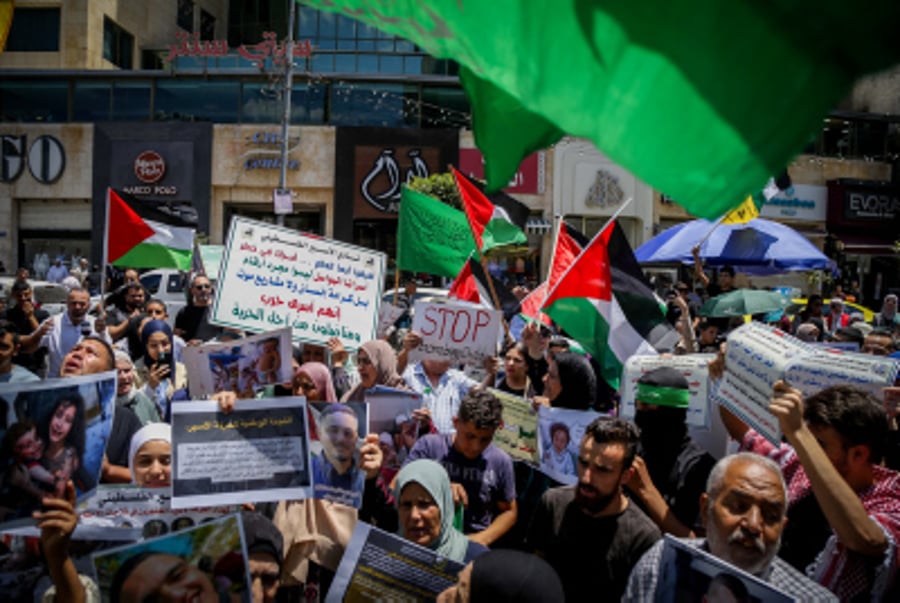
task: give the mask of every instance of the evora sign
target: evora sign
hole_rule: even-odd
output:
[[[55,137],[48,135],[38,136],[26,151],[27,135],[14,135],[2,134],[0,138],[0,183],[10,183],[16,180],[22,173],[26,163],[33,178],[43,184],[52,184],[60,178],[65,169],[66,158],[62,143]]]

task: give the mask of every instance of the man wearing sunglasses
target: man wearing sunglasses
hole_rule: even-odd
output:
[[[175,320],[174,333],[184,339],[189,345],[193,345],[208,341],[215,338],[221,334],[222,329],[209,323],[209,314],[211,310],[213,292],[211,281],[204,275],[200,274],[193,278],[190,288],[190,303],[179,311]]]

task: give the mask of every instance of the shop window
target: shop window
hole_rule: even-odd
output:
[[[79,81],[75,83],[74,96],[74,105],[73,120],[82,122],[103,121],[109,120],[110,116],[112,86],[110,82],[94,81]]]
[[[419,123],[419,116],[417,108],[418,93],[415,87],[399,84],[373,85],[361,84],[333,84],[331,88],[330,117],[329,122],[334,125],[356,126],[369,125],[388,127],[417,127]]]
[[[103,58],[119,67],[125,69],[131,69],[133,65],[134,36],[106,16],[104,18]]]
[[[49,122],[64,122],[68,120],[67,102],[68,98],[68,82],[61,80],[8,80],[0,82],[0,121]]]
[[[212,14],[204,10],[201,10],[200,15],[200,36],[201,40],[215,40],[215,31],[216,19]]]
[[[130,80],[113,83],[112,113],[111,119],[115,121],[144,121],[150,118],[150,102],[152,82],[148,81]]]
[[[17,7],[14,12],[14,16],[6,44],[6,52],[59,52],[60,38],[60,8],[21,8]]]
[[[177,26],[188,32],[192,33],[194,30],[193,19],[194,21],[194,4],[193,0],[178,0],[177,15]]]
[[[219,123],[233,123],[238,120],[239,108],[240,83],[232,81],[209,81],[188,79],[168,80],[157,80],[154,119],[162,121],[213,121]]]

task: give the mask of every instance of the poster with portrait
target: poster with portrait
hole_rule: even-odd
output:
[[[577,480],[577,461],[583,436],[588,425],[601,414],[594,411],[586,411],[540,406],[538,413],[538,439],[540,460],[539,469],[548,476],[566,485],[576,484]]]
[[[188,592],[198,601],[223,601],[249,603],[253,600],[245,540],[240,515],[234,514],[189,529],[133,544],[109,549],[93,554],[92,559],[95,575],[103,601],[154,601],[169,600],[169,592]]]
[[[797,599],[777,589],[770,584],[700,549],[666,534],[661,556],[657,584],[653,599],[654,603],[679,603],[683,601],[740,601],[750,603],[790,603]]]
[[[31,513],[41,507],[41,499],[47,495],[62,497],[68,480],[74,483],[78,502],[83,501],[92,494],[98,484],[104,454],[115,411],[116,373],[111,371],[99,374],[29,383],[8,383],[0,385],[0,442],[0,523],[32,524]]]
[[[240,399],[253,398],[258,390],[270,385],[290,382],[292,377],[291,356],[291,328],[284,328],[245,338],[224,342],[212,342],[197,346],[186,346],[183,351],[183,362],[187,371],[191,398],[204,399],[218,391],[234,391]]]
[[[314,402],[309,403],[311,413],[310,446],[314,497],[339,503],[356,508],[361,506],[365,480],[365,475],[360,466],[359,450],[368,431],[369,419],[369,405],[363,402],[336,403]]]
[[[523,460],[536,464],[540,463],[540,457],[538,446],[538,414],[531,401],[496,389],[491,388],[490,392],[496,396],[501,402],[503,407],[502,416],[503,422],[502,427],[495,432],[493,443],[506,452],[515,460]]]
[[[197,401],[174,404],[172,416],[172,509],[179,509],[202,506],[302,499],[311,496],[312,489],[306,405],[303,397],[284,397],[267,399],[238,400],[232,413],[224,414],[215,401]]]
[[[465,565],[446,558],[431,550],[406,540],[399,536],[385,532],[360,521],[356,526],[325,599],[326,603],[340,603],[350,601],[355,603],[391,601],[396,602],[433,601],[439,593],[456,583],[456,578]]]
[[[644,373],[662,367],[668,367],[679,371],[687,380],[689,387],[689,406],[687,410],[686,423],[690,426],[708,428],[710,420],[709,413],[709,373],[708,364],[716,356],[713,354],[690,354],[681,356],[637,355],[631,356],[625,363],[621,385],[621,406],[620,417],[631,419],[635,414],[635,395],[638,381]]]
[[[421,425],[412,413],[423,406],[422,397],[419,393],[380,386],[365,391],[365,397],[369,418],[369,432],[378,434],[380,447],[383,455],[382,474],[388,484],[399,470],[418,438]]]
[[[215,324],[259,333],[282,327],[291,327],[294,339],[325,346],[331,337],[337,337],[349,351],[375,338],[384,278],[386,254],[312,234],[236,216],[231,221],[220,268],[217,291],[210,320]]]

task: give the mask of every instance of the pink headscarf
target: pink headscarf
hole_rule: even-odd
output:
[[[302,372],[306,374],[311,379],[319,393],[321,401],[328,402],[337,402],[337,397],[333,385],[331,373],[330,369],[324,364],[317,362],[308,362],[301,365],[294,374]]]

